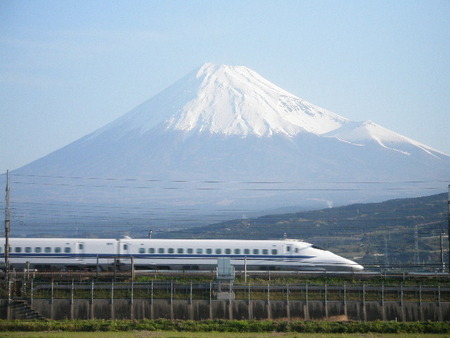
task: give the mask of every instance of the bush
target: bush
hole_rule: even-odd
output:
[[[444,334],[450,333],[450,322],[408,322],[404,323],[376,321],[372,322],[333,322],[307,321],[233,320],[206,320],[202,321],[180,320],[171,321],[167,319],[151,320],[100,320],[48,321],[0,320],[0,332],[13,331],[90,331],[125,331],[138,330],[159,331],[202,332],[287,332],[310,333],[377,333],[384,334],[411,333]]]

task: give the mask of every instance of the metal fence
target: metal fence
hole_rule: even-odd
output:
[[[450,285],[406,285],[402,283],[394,285],[363,283],[315,284],[305,283],[278,285],[280,284],[262,284],[204,283],[185,283],[152,281],[146,282],[128,282],[64,281],[40,282],[32,280],[22,284],[19,290],[14,293],[19,297],[32,300],[37,298],[56,299],[152,299],[214,300],[223,298],[237,300],[298,300],[306,302],[310,300],[331,301],[377,301],[382,303],[386,301],[401,302],[450,302]]]

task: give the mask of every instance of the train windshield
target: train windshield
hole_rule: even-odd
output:
[[[310,246],[315,249],[322,250],[322,251],[326,251],[326,250],[322,248],[315,245]]]

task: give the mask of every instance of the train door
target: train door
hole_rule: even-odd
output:
[[[77,242],[75,248],[75,256],[77,261],[84,261],[85,257],[85,243],[83,242]]]
[[[284,255],[289,257],[292,256],[293,252],[292,252],[294,248],[293,249],[293,245],[289,244],[287,244],[283,246],[284,248]]]
[[[130,253],[130,243],[128,242],[121,241],[120,246],[121,244],[121,249],[120,247],[121,253],[120,251],[121,255],[123,255],[128,256]]]
[[[120,243],[120,253],[119,255],[120,259],[120,264],[130,264],[131,262],[130,255],[131,257],[131,243],[125,240],[121,240]],[[116,264],[119,263],[119,262],[116,262]]]

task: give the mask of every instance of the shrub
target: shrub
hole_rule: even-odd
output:
[[[172,321],[167,319],[149,320],[100,320],[50,321],[0,320],[0,331],[92,331],[129,331],[134,330],[163,331],[208,332],[287,332],[310,333],[378,333],[382,334],[411,333],[440,334],[450,334],[450,322],[408,322],[404,323],[376,321],[372,322],[333,322],[307,321],[233,320],[224,320],[186,321],[180,320]]]

